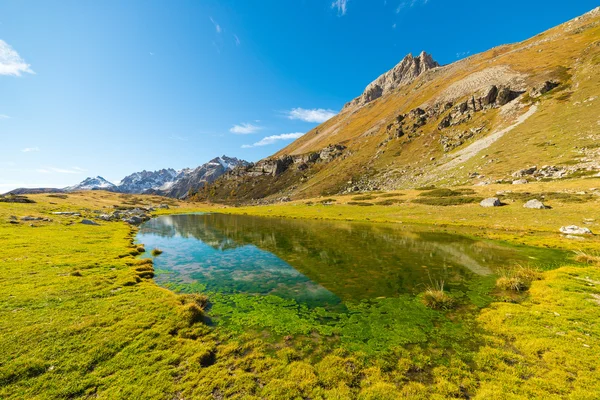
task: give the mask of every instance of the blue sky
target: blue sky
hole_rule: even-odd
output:
[[[197,166],[222,153],[253,161],[268,156],[341,109],[344,103],[359,95],[369,82],[396,64],[405,54],[427,51],[442,65],[498,45],[522,40],[597,7],[597,0],[558,1],[506,0],[500,2],[424,0],[227,0],[216,1],[92,0],[2,0],[0,6],[0,193],[21,186],[63,187],[98,174],[114,182],[135,171]]]

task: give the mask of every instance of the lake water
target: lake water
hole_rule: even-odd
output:
[[[228,294],[273,295],[309,306],[334,307],[343,303],[418,294],[433,284],[443,281],[447,290],[469,292],[473,282],[492,279],[495,271],[515,264],[528,265],[544,265],[564,258],[564,254],[550,250],[487,241],[425,228],[393,224],[303,220],[219,214],[165,215],[143,224],[136,239],[148,249],[159,248],[165,253],[155,258],[156,280],[162,286],[183,288],[187,286],[208,292]]]

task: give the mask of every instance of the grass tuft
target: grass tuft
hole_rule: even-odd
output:
[[[528,290],[533,281],[542,279],[541,273],[536,269],[528,267],[517,266],[517,267],[502,271],[501,275],[496,282],[496,287],[502,290],[520,292]]]
[[[444,281],[440,281],[440,282],[427,289],[423,294],[422,300],[425,305],[426,306],[432,309],[441,310],[448,310],[454,308],[455,304],[455,300],[449,295],[444,291]]]
[[[157,248],[156,248],[151,251],[152,256],[158,256],[163,253],[163,251]]]
[[[594,265],[600,265],[600,255],[596,254],[592,254],[581,251],[576,251],[575,254],[576,254],[574,258],[576,262]]]

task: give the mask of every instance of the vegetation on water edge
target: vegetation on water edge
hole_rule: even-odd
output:
[[[94,226],[79,224],[74,216],[55,216],[51,222],[38,222],[33,226],[9,223],[9,216],[35,215],[44,216],[53,211],[81,211],[86,218],[89,210],[120,204],[116,195],[98,192],[82,196],[75,194],[64,200],[35,195],[36,204],[4,203],[0,205],[0,237],[3,243],[0,274],[3,295],[0,306],[0,399],[70,398],[245,398],[383,399],[410,398],[560,398],[595,399],[600,389],[597,354],[600,347],[600,267],[588,256],[585,265],[563,267],[541,273],[544,280],[533,280],[527,292],[510,302],[486,300],[487,281],[463,296],[481,301],[481,308],[472,306],[444,311],[427,309],[419,300],[406,297],[378,299],[349,305],[350,311],[336,327],[345,330],[345,342],[339,342],[339,335],[313,319],[320,310],[303,310],[301,306],[278,298],[239,295],[207,298],[197,294],[176,293],[159,287],[150,279],[156,272],[150,259],[137,259],[137,247],[133,242],[133,231],[121,221]],[[219,313],[230,320],[229,329],[210,319]],[[312,207],[338,213],[350,206]],[[467,204],[450,213],[467,213]]]

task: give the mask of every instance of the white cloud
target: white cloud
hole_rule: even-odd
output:
[[[40,151],[39,147],[27,147],[29,148],[25,148],[21,151],[26,153],[29,152],[38,152]]]
[[[4,114],[0,114],[0,120],[5,119],[10,119],[10,116]]]
[[[249,145],[243,145],[242,148],[248,148],[264,146],[273,144],[279,141],[290,140],[296,139],[304,135],[304,133],[297,132],[299,133],[291,133],[276,135],[268,136],[253,144]]]
[[[27,73],[34,74],[34,72],[30,67],[11,46],[4,41],[0,39],[0,75],[21,76],[22,73]]]
[[[338,13],[338,15],[342,16],[346,14],[347,8],[347,4],[348,0],[336,0],[332,2],[331,7],[333,9],[337,9]]]
[[[262,127],[249,123],[241,123],[243,124],[234,125],[230,130],[231,133],[238,134],[252,134],[257,132],[263,129]]]
[[[236,46],[238,46],[242,43],[241,42],[238,36],[234,34],[234,36],[233,34],[235,40]]]
[[[337,112],[329,109],[311,109],[295,108],[285,113],[288,119],[295,120],[301,120],[306,122],[317,123],[322,123],[337,115]]]
[[[222,29],[220,25],[211,17],[210,16],[210,21],[212,22],[215,27],[215,29],[217,33],[221,33],[222,31]]]
[[[467,57],[469,54],[470,56],[470,51],[464,51],[462,52],[457,52],[456,54],[456,58],[459,59]]]

